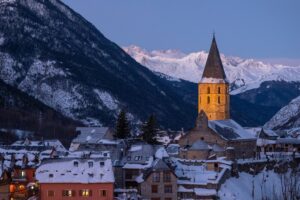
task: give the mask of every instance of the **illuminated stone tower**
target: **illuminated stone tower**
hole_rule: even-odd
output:
[[[222,120],[230,118],[230,112],[229,103],[230,99],[229,94],[229,84],[226,77],[220,56],[215,38],[213,35],[213,38],[210,49],[209,53],[201,80],[198,85],[198,114],[202,109],[206,114],[209,120]]]

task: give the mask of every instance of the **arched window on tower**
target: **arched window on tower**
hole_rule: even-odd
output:
[[[220,96],[218,96],[218,104],[222,103],[221,102]]]
[[[207,88],[207,93],[210,94],[210,87]]]
[[[218,88],[218,94],[222,93],[221,92],[221,88],[219,86]]]
[[[208,95],[207,100],[207,104],[210,104],[210,97]]]

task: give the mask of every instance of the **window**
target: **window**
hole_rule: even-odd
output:
[[[100,190],[100,197],[106,197],[107,195],[107,191],[105,190]]]
[[[75,196],[75,191],[73,190],[64,190],[63,189],[62,196],[67,197],[71,197]]]
[[[93,163],[94,162],[90,161],[88,163],[89,168],[92,168],[93,167]]]
[[[171,173],[169,172],[164,172],[163,178],[164,180],[164,182],[171,182]]]
[[[202,142],[204,139],[204,137],[201,137]]]
[[[54,191],[50,190],[47,192],[47,196],[50,197],[54,197]]]
[[[49,178],[53,178],[54,175],[53,174],[49,174]]]
[[[102,167],[105,165],[104,161],[101,161],[100,164],[101,168]]]
[[[21,176],[24,177],[26,176],[26,173],[23,169],[21,172]]]
[[[218,96],[218,104],[220,104],[221,100],[220,101],[220,96]]]
[[[221,92],[221,88],[219,86],[218,88],[218,94],[222,93]]]
[[[80,196],[87,197],[92,196],[92,190],[86,189],[82,190],[80,190],[79,193]]]
[[[165,185],[164,188],[164,192],[167,193],[172,193],[172,185]]]
[[[201,105],[201,97],[199,97],[199,102]]]
[[[151,188],[152,193],[158,193],[158,185],[152,185]]]
[[[208,95],[207,100],[207,104],[210,104],[210,97]]]
[[[137,161],[142,160],[142,156],[135,156],[134,160]]]
[[[73,165],[75,166],[73,167],[78,167],[78,161],[74,161]]]
[[[207,88],[207,93],[210,94],[210,87]]]
[[[158,172],[154,172],[152,177],[152,181],[155,182],[160,182],[160,173]]]

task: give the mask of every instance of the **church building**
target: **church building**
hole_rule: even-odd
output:
[[[180,157],[184,159],[206,159],[214,157],[226,156],[228,159],[252,157],[255,153],[256,145],[256,138],[248,132],[236,122],[230,118],[230,103],[229,84],[222,63],[216,41],[215,36],[213,37],[209,53],[203,73],[202,78],[199,83],[198,88],[198,116],[196,120],[195,127],[192,129],[179,140],[180,147]]]

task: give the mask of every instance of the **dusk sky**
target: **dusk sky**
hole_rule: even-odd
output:
[[[226,55],[238,56],[246,58],[256,58],[286,63],[295,63],[300,65],[300,0],[268,0],[264,1],[258,0],[245,1],[235,0],[224,1],[210,0],[191,0],[187,1],[177,0],[168,1],[164,0],[150,0],[152,1],[130,0],[123,1],[115,0],[92,0],[84,1],[64,0],[65,3],[78,12],[97,27],[106,37],[115,42],[120,46],[137,45],[149,50],[158,49],[178,49],[184,52],[189,52],[209,49],[213,31],[215,32],[220,51]]]

